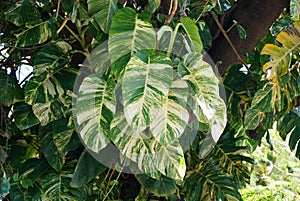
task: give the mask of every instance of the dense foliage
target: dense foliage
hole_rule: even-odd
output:
[[[199,200],[243,200],[238,190],[250,182],[251,165],[254,161],[247,153],[256,149],[264,137],[272,148],[273,133],[268,132],[276,123],[281,139],[287,140],[291,150],[300,158],[300,114],[299,110],[300,80],[300,39],[299,2],[291,0],[289,9],[285,10],[252,52],[247,52],[247,59],[244,64],[231,64],[222,78],[218,74],[218,64],[211,64],[204,50],[209,50],[222,27],[213,27],[211,21],[215,20],[219,24],[218,17],[223,15],[237,4],[236,0],[222,1],[209,0],[205,1],[172,0],[165,6],[166,1],[68,0],[49,1],[45,0],[2,1],[0,8],[1,65],[0,74],[0,126],[1,186],[0,197],[4,200]],[[236,20],[229,29],[237,29],[241,38],[247,38],[247,30]]]

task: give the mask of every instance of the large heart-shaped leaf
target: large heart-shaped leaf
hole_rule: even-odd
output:
[[[162,107],[166,100],[165,98],[171,85],[173,77],[173,73],[170,59],[163,54],[148,54],[143,52],[139,52],[133,56],[126,67],[122,84],[122,93],[124,108],[124,113],[129,124],[138,132],[143,130],[150,125],[154,117],[159,114],[159,109]]]
[[[114,119],[111,124],[112,133],[111,138],[114,143],[123,155],[133,161],[137,163],[139,169],[147,174],[151,177],[156,179],[160,179],[160,175],[156,173],[159,172],[164,175],[170,178],[175,179],[182,180],[185,174],[185,162],[184,158],[183,151],[178,141],[176,141],[172,144],[165,147],[161,146],[149,133],[142,132],[138,134],[133,130],[127,122],[123,113],[121,112],[116,114]]]
[[[215,142],[217,142],[223,131],[226,125],[226,119],[227,115],[226,110],[226,106],[223,100],[219,94],[219,81],[214,72],[211,66],[203,60],[201,55],[196,53],[189,53],[184,58],[184,65],[188,72],[189,73],[182,78],[190,83],[191,83],[197,98],[197,104],[199,105],[207,119],[210,123],[211,127],[211,135]]]
[[[93,151],[97,153],[107,145],[109,138],[110,123],[113,117],[115,110],[115,102],[114,93],[115,83],[109,77],[108,80],[101,79],[101,76],[98,74],[92,74],[84,79],[83,83],[80,87],[77,101],[76,106],[76,115],[78,126],[78,130],[86,146]]]
[[[159,109],[159,113],[152,119],[154,119],[150,127],[151,132],[155,138],[161,145],[166,146],[171,144],[179,138],[184,131],[189,119],[189,114],[186,108],[187,104],[187,97],[189,91],[187,83],[182,80],[177,80],[172,83],[169,93],[162,108]]]
[[[137,14],[135,10],[127,7],[119,10],[114,17],[109,33],[109,38],[108,43],[109,51],[112,63],[128,53],[132,55],[136,52],[140,50],[154,50],[156,43],[156,34],[152,26],[149,22],[150,18],[150,15],[145,13]]]
[[[117,5],[118,1],[119,0],[88,0],[88,10],[89,14],[93,15],[94,18],[101,28],[105,33],[108,33],[109,29],[113,19],[114,14],[115,14],[118,9]]]

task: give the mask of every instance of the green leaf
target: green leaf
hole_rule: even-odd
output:
[[[21,99],[21,89],[18,84],[16,79],[11,76],[6,74],[4,70],[0,69],[0,103],[4,105],[9,106],[14,103]]]
[[[114,17],[109,33],[108,46],[112,64],[121,57],[129,53],[132,55],[136,52],[140,50],[154,50],[156,43],[156,35],[154,30],[150,22],[149,23],[150,18],[149,14],[145,13],[137,14],[136,11],[130,8],[126,7],[119,10]]]
[[[154,13],[159,7],[161,3],[161,0],[150,0],[152,1],[148,1],[148,6],[147,4],[146,10],[150,13]]]
[[[61,200],[87,200],[88,196],[88,190],[86,186],[84,186],[80,188],[72,188],[70,185],[71,180],[73,171],[74,171],[74,163],[70,163],[66,164],[60,172],[50,171],[47,172],[41,179],[41,183],[43,190],[43,195],[42,200],[60,201]]]
[[[217,142],[223,131],[226,125],[226,119],[227,115],[226,110],[226,106],[219,94],[219,81],[214,72],[211,66],[203,60],[201,54],[191,53],[184,56],[184,64],[189,73],[182,78],[192,84],[192,88],[194,89],[195,95],[197,99],[197,103],[201,108],[203,113],[209,122],[211,129],[211,135],[215,142]]]
[[[166,196],[174,194],[177,188],[175,180],[171,179],[167,177],[163,176],[159,179],[154,179],[143,174],[136,174],[135,177],[144,188],[152,193],[156,194],[154,195]]]
[[[245,29],[244,29],[242,25],[241,25],[235,20],[233,20],[234,24],[237,28],[239,35],[240,38],[242,39],[246,39],[247,37],[247,33]]]
[[[32,105],[32,108],[35,115],[40,121],[42,126],[46,125],[47,123],[51,122],[60,118],[69,112],[68,107],[70,106],[71,102],[68,100],[70,95],[67,90],[63,88],[65,84],[63,82],[60,78],[60,74],[64,74],[64,81],[73,82],[74,77],[77,73],[77,71],[73,69],[69,68],[66,69],[62,67],[61,69],[58,69],[50,73],[43,73],[32,78],[26,83],[25,90],[25,102],[30,105]]]
[[[216,166],[210,162],[212,161],[207,162],[203,161],[198,166],[197,170],[188,172],[185,181],[184,186],[186,193],[187,200],[202,200],[200,201],[220,200],[237,201],[242,200],[241,196],[239,192],[236,184],[233,179],[227,176],[222,170],[219,166]]]
[[[43,153],[45,157],[49,163],[57,172],[60,171],[60,170],[65,162],[65,157],[63,153],[58,149],[54,143],[53,139],[53,135],[52,133],[48,133],[42,140],[41,145],[43,152]]]
[[[107,40],[96,47],[92,52],[90,56],[91,66],[99,76],[101,76],[106,72],[110,65],[110,56],[108,51]]]
[[[199,20],[198,24],[199,26],[199,32],[201,40],[203,43],[203,48],[210,48],[212,45],[212,36],[209,28],[205,22],[204,20]]]
[[[252,130],[257,128],[262,122],[266,117],[266,113],[271,112],[273,112],[275,105],[273,94],[274,86],[273,86],[266,84],[264,88],[257,91],[253,99],[251,104],[251,108],[250,108],[246,111],[244,124],[246,130]]]
[[[189,119],[189,114],[186,108],[187,100],[187,95],[189,91],[187,83],[182,80],[177,80],[172,83],[169,93],[162,108],[159,109],[159,113],[153,118],[154,120],[150,126],[150,130],[154,137],[162,146],[166,146],[173,143],[174,141],[178,140],[184,131]]]
[[[78,162],[73,175],[72,177],[71,186],[74,187],[78,188],[81,187],[106,170],[106,167],[97,161],[93,156],[89,154],[89,152],[85,150],[81,155]]]
[[[15,6],[11,7],[12,8],[8,10],[6,14],[7,19],[13,23],[17,26],[21,26],[26,24],[30,25],[34,24],[39,23],[41,22],[41,18],[40,14],[32,2],[28,0],[21,0],[16,3]]]
[[[279,122],[278,130],[282,138],[285,140],[288,135],[289,135],[289,146],[292,151],[294,151],[297,158],[300,159],[300,116],[294,111],[292,111],[289,113],[281,119],[280,124]]]
[[[31,106],[23,102],[19,102],[21,103],[16,103],[14,106],[14,116],[15,122],[17,126],[20,130],[24,130],[36,125],[39,124],[39,121],[34,114]]]
[[[198,29],[195,23],[196,23],[195,20],[192,19],[188,17],[185,17],[180,20],[182,24],[182,26],[190,39],[191,39],[192,43],[191,45],[193,52],[197,53],[201,53],[202,49],[203,49],[203,45],[199,34]]]
[[[271,58],[269,62],[265,63],[263,66],[263,70],[267,75],[266,74],[267,79],[271,80],[274,82],[278,82],[278,77],[280,77],[288,73],[288,70],[290,65],[291,57],[291,53],[294,51],[299,51],[300,49],[300,21],[298,21],[293,23],[291,27],[286,30],[282,31],[277,35],[276,40],[279,42],[280,46],[271,44],[266,44],[263,48],[261,52],[262,56],[263,54],[270,55]],[[267,71],[272,70],[269,72]]]
[[[40,75],[46,73],[51,74],[49,73],[54,73],[59,70],[63,68],[71,61],[71,57],[68,53],[72,48],[69,44],[63,41],[59,41],[53,44],[49,45],[48,45],[41,49],[34,58],[33,64],[34,68],[34,74],[36,75]]]
[[[46,42],[52,35],[50,24],[50,22],[48,21],[46,21],[39,24],[36,24],[32,26],[28,26],[27,29],[16,35],[17,39],[16,46],[19,47],[25,47],[40,44]]]
[[[68,126],[68,120],[63,118],[53,122],[53,141],[56,146],[58,150],[64,154],[66,154],[66,152],[64,151],[66,147],[70,141],[73,133],[74,132],[74,128],[72,126]]]
[[[149,55],[143,52],[139,52],[133,56],[126,67],[122,84],[122,93],[124,108],[124,113],[128,122],[136,132],[140,132],[150,125],[152,121],[159,113],[159,109],[161,109],[166,100],[165,98],[167,95],[173,79],[173,74],[170,59],[164,54],[153,54]]]
[[[37,117],[43,127],[44,126],[48,124],[48,123],[61,118],[64,114],[64,111],[63,106],[59,101],[55,100],[52,100],[46,103],[37,103],[32,106],[33,111],[35,116]]]
[[[99,25],[103,31],[103,32],[108,33],[108,32],[114,16],[118,9],[117,5],[118,1],[119,0],[88,0],[88,11],[90,15],[93,15],[93,17]]]
[[[139,169],[153,178],[158,179],[161,177],[155,173],[158,171],[162,174],[170,178],[175,179],[182,180],[185,174],[185,162],[184,158],[183,151],[178,141],[176,141],[172,144],[166,147],[162,147],[155,139],[148,134],[144,132],[137,134],[128,124],[124,115],[122,112],[116,114],[114,119],[111,124],[111,128],[112,132],[111,138],[114,143],[120,151],[122,155],[137,163]]]
[[[80,87],[78,96],[76,104],[76,115],[78,126],[78,130],[80,134],[82,139],[87,147],[93,151],[97,153],[107,145],[109,138],[110,123],[112,119],[115,112],[115,102],[114,93],[115,83],[109,78],[106,80],[102,79],[99,74],[92,74],[84,79],[84,80]]]

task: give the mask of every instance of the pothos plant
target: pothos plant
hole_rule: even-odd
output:
[[[260,139],[276,119],[284,137],[291,132],[290,146],[294,150],[299,139],[299,111],[294,110],[299,92],[298,52],[299,48],[299,22],[295,22],[289,29],[278,34],[277,40],[281,45],[266,45],[260,53],[271,55],[271,61],[261,68],[265,58],[257,59],[261,48],[248,57],[252,72],[245,73],[241,71],[242,65],[232,65],[223,79],[225,96],[221,96],[222,84],[216,73],[218,67],[202,58],[204,49],[211,41],[209,30],[204,20],[200,20],[207,12],[214,10],[219,12],[233,5],[234,1],[223,2],[215,1],[196,2],[172,1],[168,15],[163,15],[159,9],[161,1],[127,1],[107,0],[67,1],[22,0],[3,2],[1,38],[0,104],[1,114],[1,198],[12,200],[185,200],[242,200],[238,190],[250,179],[247,164],[253,160],[243,154],[247,149],[245,142],[256,144],[248,137],[248,133],[256,133]],[[20,75],[28,65],[34,68],[32,72],[22,80]],[[263,69],[266,74],[265,80],[259,81]],[[174,16],[178,6],[182,16]],[[266,42],[275,42],[273,37]]]

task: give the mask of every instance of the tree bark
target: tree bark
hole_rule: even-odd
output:
[[[289,7],[289,0],[240,0],[234,10],[230,12],[231,16],[229,22],[231,23],[235,20],[244,27],[247,33],[247,39],[241,39],[236,28],[231,29],[230,33],[227,33],[230,39],[242,58],[246,60],[245,53],[247,51],[252,51],[258,43],[268,31],[268,30],[281,13],[282,13],[283,9]],[[237,58],[229,44],[226,40],[222,34],[214,42],[215,45],[208,51],[209,56],[211,57],[214,62],[221,61],[222,63],[219,67],[219,72],[222,77],[225,73],[229,65],[237,63],[242,63]]]

